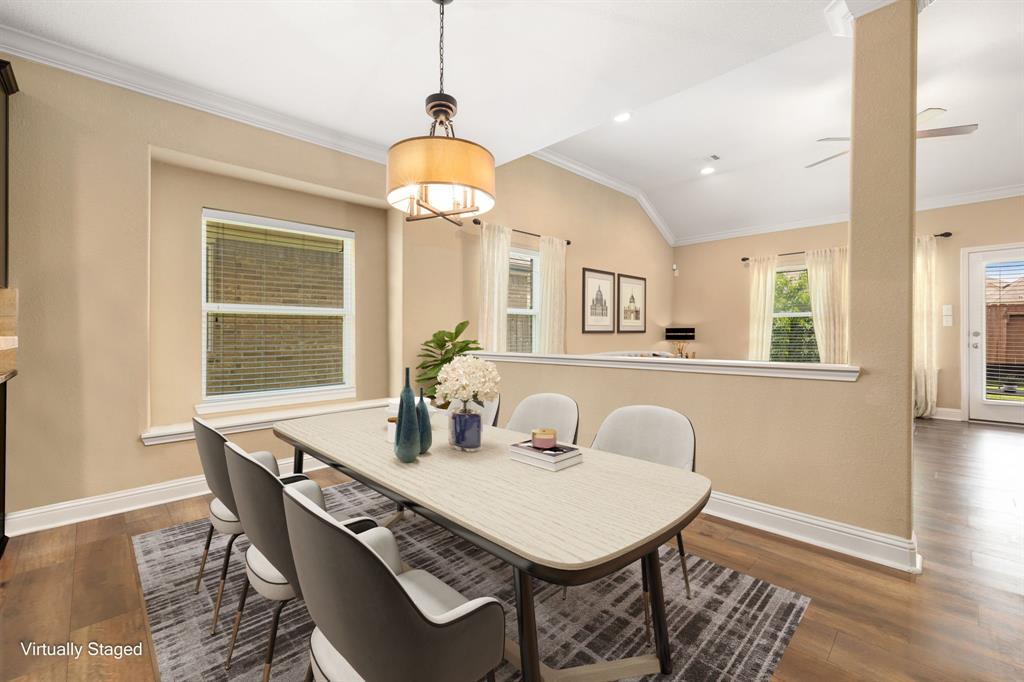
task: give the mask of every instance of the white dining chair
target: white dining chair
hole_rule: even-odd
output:
[[[509,430],[528,434],[533,430],[539,428],[554,428],[560,441],[576,444],[578,436],[579,410],[577,403],[570,397],[555,393],[538,393],[526,397],[516,407],[505,428]]]
[[[224,453],[226,437],[204,420],[194,416],[193,421],[196,444],[206,482],[214,496],[209,505],[209,526],[194,592],[199,592],[214,531],[224,534],[229,536],[222,567],[213,613],[212,634],[216,631],[233,543],[244,531],[239,520]],[[252,458],[258,461],[275,476],[279,476],[278,461],[268,450],[249,453]]]
[[[287,603],[300,596],[284,513],[282,491],[288,489],[300,495],[322,510],[325,506],[322,490],[316,482],[301,474],[280,478],[234,443],[228,442],[223,449],[241,524],[251,544],[245,553],[246,581],[241,594],[230,639],[225,669],[229,668],[248,592],[250,587],[265,598],[276,603],[273,615],[263,671],[263,682],[269,679],[281,611]],[[371,518],[357,518],[344,521],[354,533],[378,526]]]
[[[394,535],[382,526],[357,535],[292,488],[283,494],[287,526],[300,587],[315,628],[310,638],[310,663],[306,678],[324,682],[406,682],[474,682],[484,677],[493,682],[494,669],[502,663],[505,638],[505,615],[500,601],[488,596],[470,600],[426,571],[404,567]]]
[[[691,471],[695,471],[695,433],[689,418],[671,409],[650,405],[634,405],[618,408],[607,416],[601,425],[592,444],[592,448]],[[692,597],[681,530],[676,537],[687,597]],[[644,601],[645,611],[649,606],[645,575]]]

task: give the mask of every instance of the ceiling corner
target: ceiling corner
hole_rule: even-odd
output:
[[[638,188],[576,161],[556,152],[545,149],[533,153],[532,156],[626,195],[636,200],[669,246],[676,247],[676,237],[664,219],[658,212],[645,193]]]

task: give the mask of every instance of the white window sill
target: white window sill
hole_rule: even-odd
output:
[[[339,404],[310,406],[287,409],[281,409],[221,417],[208,420],[211,425],[224,434],[228,434],[268,429],[278,422],[286,420],[331,413],[353,411],[386,407],[388,403],[386,399],[380,399]],[[174,424],[153,426],[139,436],[146,446],[190,440],[194,439],[193,423],[188,422]]]
[[[355,386],[345,386],[289,392],[279,392],[243,397],[228,397],[221,399],[209,399],[194,406],[195,411],[199,416],[263,408],[283,407],[318,402],[353,399],[357,396]]]
[[[851,382],[858,380],[860,370],[859,366],[812,363],[764,362],[742,360],[695,359],[590,355],[549,355],[518,353],[495,353],[478,351],[471,354],[485,359],[499,362],[594,367],[689,373],[715,374]]]

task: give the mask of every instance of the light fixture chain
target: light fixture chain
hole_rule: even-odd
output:
[[[440,21],[439,44],[440,86],[439,92],[444,94],[444,22],[445,6],[444,2],[439,3],[440,11]]]

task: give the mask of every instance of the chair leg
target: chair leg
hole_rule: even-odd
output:
[[[680,560],[684,577],[687,598],[691,599],[691,591],[687,565],[685,559],[685,551],[681,531],[676,536]]]
[[[214,531],[213,525],[211,523],[206,537],[204,549],[201,560],[198,577],[196,583],[194,593],[198,594],[208,556],[208,554]]]
[[[222,599],[231,552],[234,541],[240,535],[234,534],[229,538],[225,553],[218,590],[215,602],[211,634],[215,634],[217,629],[219,612]]]
[[[265,662],[263,668],[263,673],[262,682],[269,682],[277,631],[281,612],[288,600],[285,600],[278,603],[275,609],[273,617]]]
[[[227,654],[227,658],[224,666],[226,671],[230,668],[232,655],[240,625],[245,604],[250,585],[249,581],[247,576],[241,595],[236,614],[229,644],[229,648]]]
[[[644,609],[645,641],[649,644],[651,643],[651,630],[650,625],[651,621],[650,602],[650,597],[648,585],[648,578],[645,564],[641,561],[641,567],[642,587],[643,593],[642,598]]]
[[[405,509],[404,505],[400,504],[397,504],[397,508],[393,515],[383,522],[383,526],[390,529],[397,522],[404,519]]]
[[[567,597],[567,585],[563,585],[562,590],[562,598],[564,601]]]
[[[314,678],[312,664],[312,662],[310,662],[307,667],[306,673],[304,678],[304,682],[313,682]]]
[[[495,682],[495,674],[493,670],[492,670],[487,673],[486,678],[487,682]]]

